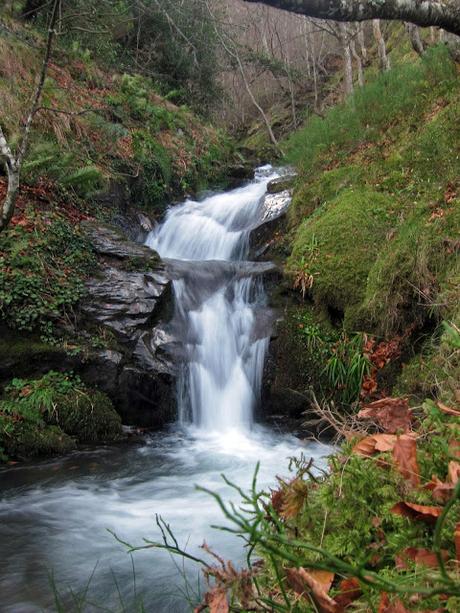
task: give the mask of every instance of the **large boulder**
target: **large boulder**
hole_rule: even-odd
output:
[[[115,346],[99,351],[92,351],[85,359],[79,371],[84,380],[107,393],[122,416],[125,423],[148,427],[161,426],[175,418],[174,393],[176,368],[168,353],[169,345],[174,346],[175,340],[168,332],[168,324],[173,312],[173,298],[170,277],[166,267],[156,253],[147,247],[129,240],[120,229],[110,225],[91,222],[84,225],[87,235],[100,258],[100,265],[95,275],[86,282],[87,294],[81,305],[81,326],[88,331],[107,328],[115,339]]]

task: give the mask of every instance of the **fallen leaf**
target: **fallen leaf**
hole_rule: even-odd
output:
[[[378,613],[408,613],[408,611],[399,599],[395,599],[395,600],[391,602],[387,593],[382,593],[378,609]]]
[[[440,402],[436,402],[438,407],[442,412],[446,414],[455,416],[460,417],[460,411],[459,411],[448,406]]]
[[[450,455],[455,457],[460,458],[460,441],[456,440],[451,440],[450,442],[449,440],[449,445],[448,449]]]
[[[393,449],[393,456],[397,469],[412,487],[418,487],[420,484],[420,473],[417,461],[416,450],[416,440],[412,437],[407,435],[403,435],[398,437]]]
[[[324,584],[314,577],[311,572],[301,567],[302,568],[290,568],[286,569],[286,577],[291,588],[300,595],[310,592],[320,613],[337,613],[337,602],[328,595]]]
[[[358,418],[363,419],[373,419],[385,432],[393,434],[398,431],[407,432],[411,430],[412,418],[407,399],[403,398],[392,398],[388,397],[376,401],[363,407],[358,414]]]
[[[339,611],[346,609],[346,607],[356,600],[362,595],[362,591],[358,579],[354,577],[348,578],[341,581],[338,587],[339,587],[340,593],[334,598],[337,603]]]
[[[456,485],[460,478],[460,463],[459,463],[455,461],[450,461],[448,465],[448,476],[450,483],[451,481],[452,487]]]
[[[364,456],[370,456],[377,452],[392,451],[397,439],[396,435],[386,434],[376,434],[364,438],[357,443],[353,448],[353,453]]]
[[[443,510],[443,507],[419,505],[402,501],[393,506],[390,510],[392,513],[416,520],[420,520],[429,523],[435,523],[437,519],[441,514]]]
[[[434,552],[423,548],[408,547],[396,556],[396,569],[405,569],[409,567],[408,562],[411,561],[418,565],[425,566],[431,568],[437,568],[439,565],[438,558]],[[444,561],[449,558],[449,554],[447,550],[442,550],[441,555]]]
[[[453,489],[453,484],[449,483],[442,482],[437,476],[433,475],[431,481],[424,486],[426,490],[427,489],[432,491],[432,496],[435,501],[441,503],[445,503],[451,498]]]

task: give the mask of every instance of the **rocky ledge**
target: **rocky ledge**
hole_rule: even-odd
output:
[[[91,353],[81,368],[81,374],[85,381],[100,388],[110,396],[125,423],[149,427],[158,427],[175,418],[174,391],[175,368],[168,356],[168,345],[175,343],[166,330],[173,311],[173,302],[170,279],[165,267],[158,255],[150,249],[127,239],[121,230],[107,224],[88,222],[82,225],[100,259],[100,264],[96,274],[86,282],[87,295],[82,303],[79,326],[89,334],[95,330],[112,339],[111,347]]]

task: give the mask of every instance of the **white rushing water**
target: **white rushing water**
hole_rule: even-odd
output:
[[[197,581],[201,571],[190,564],[172,560],[165,552],[150,550],[134,554],[132,561],[108,529],[130,544],[141,545],[144,538],[160,539],[154,516],[159,514],[170,524],[179,543],[193,553],[204,555],[199,548],[204,540],[223,557],[243,564],[245,555],[240,539],[209,526],[226,524],[219,508],[210,496],[194,487],[199,484],[238,504],[240,496],[222,480],[222,473],[245,490],[250,486],[256,463],[260,462],[259,487],[266,489],[276,483],[276,474],[287,475],[288,458],[303,452],[321,463],[329,448],[279,433],[254,423],[253,412],[259,396],[264,359],[270,334],[265,296],[261,279],[253,274],[254,266],[243,262],[247,256],[249,229],[260,221],[260,205],[268,180],[277,174],[269,167],[259,170],[253,183],[223,194],[212,195],[200,202],[188,201],[170,209],[163,224],[148,237],[148,244],[162,255],[175,272],[176,325],[181,332],[185,350],[178,390],[180,422],[168,430],[151,435],[143,444],[101,447],[35,465],[20,465],[0,472],[0,613],[32,613],[57,611],[49,579],[51,572],[63,602],[60,611],[146,611],[154,613],[184,613],[191,610],[190,602],[199,600]],[[87,604],[82,608],[78,597],[84,592]]]
[[[227,436],[231,433],[235,435],[250,428],[255,404],[259,399],[264,361],[269,339],[270,328],[265,329],[265,335],[255,334],[258,311],[265,312],[265,296],[260,279],[251,275],[245,278],[234,278],[224,285],[217,284],[214,292],[201,292],[202,300],[190,307],[190,294],[195,298],[200,284],[199,272],[205,262],[216,262],[210,273],[217,279],[222,278],[222,269],[218,261],[243,260],[247,257],[249,232],[262,218],[262,198],[266,191],[267,183],[278,175],[269,165],[258,170],[253,182],[236,190],[211,196],[200,202],[190,200],[169,210],[165,222],[151,233],[146,242],[164,258],[192,261],[196,273],[173,282],[176,301],[176,317],[181,320],[186,346],[186,360],[178,382],[179,413],[183,424],[189,421],[205,432],[216,431]]]

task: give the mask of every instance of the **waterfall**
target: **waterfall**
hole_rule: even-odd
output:
[[[163,224],[150,233],[145,244],[157,251],[175,272],[173,283],[176,307],[175,319],[182,334],[185,352],[184,362],[178,379],[177,390],[180,422],[186,424],[190,423],[204,431],[245,431],[251,427],[255,404],[259,398],[265,357],[269,340],[269,327],[257,326],[258,319],[265,309],[266,298],[258,267],[246,262],[250,230],[259,224],[262,218],[261,204],[268,182],[278,175],[269,165],[257,170],[253,182],[225,193],[214,194],[201,201],[190,200],[169,209]]]

